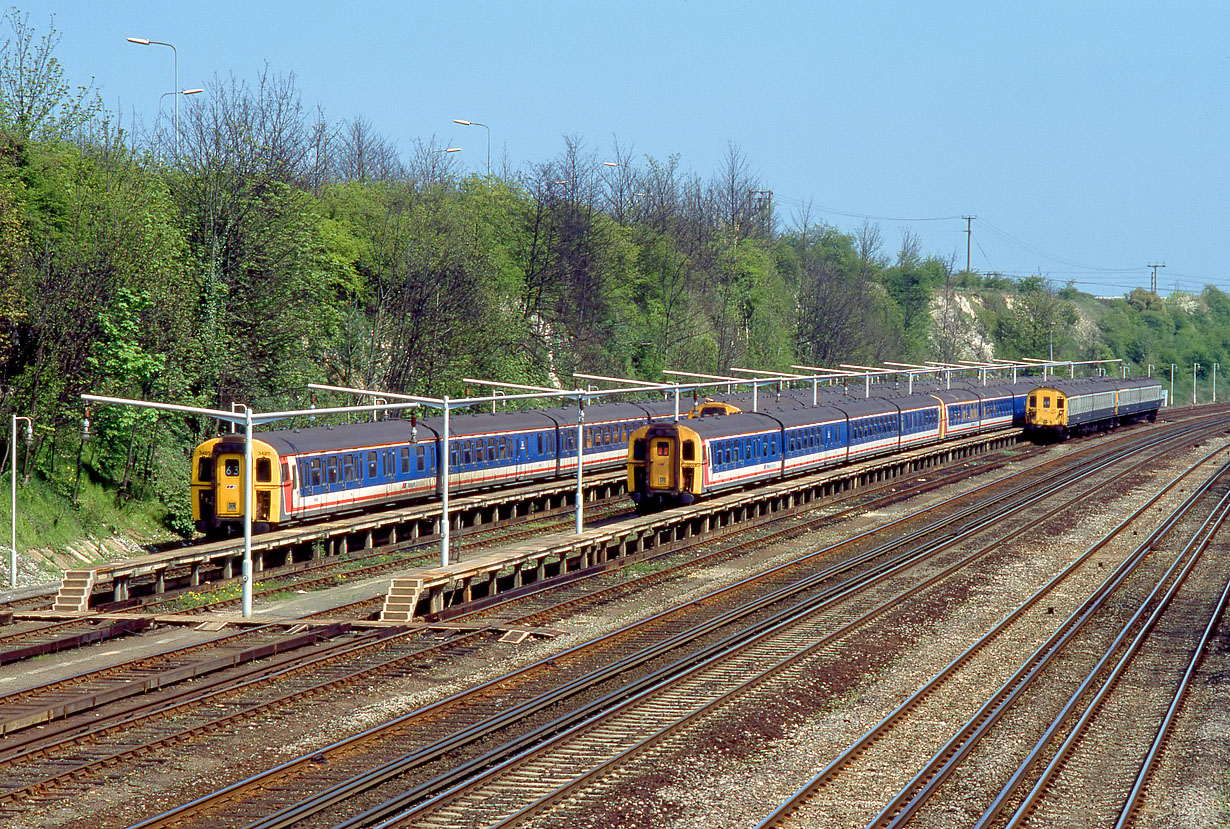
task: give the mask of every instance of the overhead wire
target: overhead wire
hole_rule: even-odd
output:
[[[1147,267],[1110,267],[1091,265],[1074,260],[1026,241],[980,216],[977,220],[979,229],[987,231],[993,237],[1050,260],[1079,269],[1074,271],[1047,270],[1048,275],[1092,276],[1098,274],[1139,274],[1141,282],[1131,284],[1071,280],[1074,284],[1087,285],[1103,288],[1122,288],[1133,289],[1147,285],[1148,271]],[[931,222],[966,220],[965,215],[910,217],[885,216],[838,209],[790,197],[774,196],[778,201],[798,207],[812,209],[822,213],[874,221]],[[1165,274],[1166,280],[1176,285],[1203,287],[1212,283],[1204,277],[1170,271]],[[974,241],[990,272],[1010,275],[1023,269],[1015,268],[998,268],[993,265],[990,257],[975,236]],[[948,231],[955,233],[966,233],[965,228]]]

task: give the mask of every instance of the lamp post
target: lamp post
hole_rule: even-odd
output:
[[[1193,374],[1193,406],[1197,405],[1197,374],[1199,366],[1199,363],[1194,363]]]
[[[1170,394],[1168,400],[1168,406],[1174,406],[1174,381],[1176,366],[1173,362],[1171,365],[1170,388]]]
[[[179,91],[180,87],[178,80],[178,61],[177,50],[172,44],[143,38],[138,38],[128,37],[127,41],[134,44],[147,46],[152,45],[160,45],[168,47],[172,49],[174,60],[174,89]],[[178,139],[179,123],[178,117],[179,111],[178,96],[176,102],[174,127]]]
[[[162,99],[170,95],[189,95],[198,94],[204,92],[204,88],[194,88],[178,91],[180,92],[173,92],[161,93],[159,100],[159,116],[161,112]],[[175,148],[176,154],[178,157],[179,143],[179,139],[178,120],[176,115],[175,138]],[[178,111],[178,97],[175,102]]]
[[[453,119],[453,123],[466,126],[482,126],[487,132],[487,176],[490,177],[490,131],[489,126],[483,123],[457,119]]]
[[[1212,403],[1216,404],[1216,374],[1219,367],[1219,363],[1215,362],[1213,365],[1212,390]]]
[[[32,420],[28,417],[14,415],[12,417],[11,442],[12,449],[11,478],[11,541],[9,562],[10,580],[10,587],[15,589],[18,585],[17,568],[16,526],[16,489],[18,456],[17,447],[17,421],[25,421],[26,426],[25,441],[28,452],[33,439],[32,432]]]
[[[1053,338],[1054,326],[1056,325],[1055,321],[1050,323],[1049,340],[1049,359],[1053,362],[1054,358],[1053,349]]]

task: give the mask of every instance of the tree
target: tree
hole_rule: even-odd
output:
[[[11,32],[0,47],[0,125],[18,139],[63,140],[74,136],[103,111],[101,100],[91,84],[72,88],[65,79],[63,68],[54,54],[62,35],[54,28],[54,15],[47,33],[39,37],[29,22],[29,16],[12,7],[4,15],[3,20]]]

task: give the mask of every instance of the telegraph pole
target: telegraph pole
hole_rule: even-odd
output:
[[[971,262],[972,225],[972,220],[977,219],[976,215],[962,216],[967,222],[967,263],[966,272],[970,274]]]
[[[1152,277],[1151,284],[1153,293],[1157,294],[1157,269],[1166,267],[1166,264],[1151,264],[1147,266],[1152,268]]]

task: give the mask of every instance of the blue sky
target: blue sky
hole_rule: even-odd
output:
[[[126,36],[171,42],[178,51],[180,88],[202,87],[215,77],[254,81],[266,63],[274,73],[294,73],[305,104],[339,121],[362,116],[406,153],[418,138],[459,146],[470,170],[486,169],[486,132],[451,124],[455,117],[489,124],[494,166],[520,168],[559,155],[569,134],[603,158],[615,139],[639,156],[680,156],[682,169],[708,178],[718,173],[733,143],[773,196],[779,221],[789,226],[810,203],[811,217],[850,231],[867,216],[880,225],[889,253],[895,253],[904,227],[921,237],[924,252],[965,261],[965,215],[973,215],[972,268],[1024,276],[1038,273],[1098,295],[1116,295],[1150,283],[1149,263],[1163,262],[1158,288],[1198,291],[1208,283],[1230,292],[1227,242],[1230,238],[1230,3],[1208,0],[1171,5],[1154,2],[735,2],[727,0],[596,2],[281,2],[104,2],[29,0],[17,5],[41,33],[53,15],[62,39],[56,53],[73,82],[93,81],[108,106],[149,126],[162,93],[175,89],[171,49],[127,44]]]

